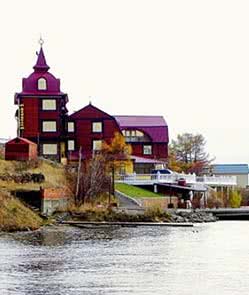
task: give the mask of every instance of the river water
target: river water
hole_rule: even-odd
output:
[[[50,227],[34,232],[7,234],[0,235],[0,295],[18,294],[33,295],[47,294],[51,295],[66,294],[135,294],[200,295],[205,294],[219,295],[226,294],[237,295],[249,294],[249,221],[230,221],[198,225],[192,228],[185,228],[153,227],[125,228],[113,227],[98,229],[81,229],[74,227]]]

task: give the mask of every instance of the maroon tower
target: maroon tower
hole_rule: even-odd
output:
[[[40,53],[39,51],[37,61],[35,65],[33,73],[27,78],[23,78],[22,85],[22,92],[15,94],[15,104],[18,105],[18,136],[26,138],[38,144],[38,149],[39,155],[59,160],[66,154],[65,136],[66,130],[65,130],[67,111],[66,105],[68,101],[68,95],[60,91],[60,80],[50,73],[41,44]]]

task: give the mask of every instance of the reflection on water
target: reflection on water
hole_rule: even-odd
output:
[[[220,222],[213,224],[204,224],[194,228],[126,228],[112,227],[96,229],[82,229],[71,227],[48,227],[38,231],[12,234],[1,234],[0,239],[0,294],[54,294],[170,294],[174,295],[197,294],[248,294],[249,286],[247,275],[249,264],[248,248],[249,242],[249,222]]]

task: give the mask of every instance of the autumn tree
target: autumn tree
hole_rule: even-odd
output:
[[[125,137],[121,134],[118,132],[116,132],[113,139],[112,140],[109,144],[105,142],[103,144],[102,148],[102,152],[105,156],[107,160],[108,164],[109,170],[112,174],[112,191],[114,194],[114,182],[115,172],[126,162],[130,160],[130,156],[132,151],[131,146],[125,142]]]
[[[205,150],[206,141],[202,134],[198,134],[185,133],[181,135],[178,135],[176,140],[172,140],[172,142],[169,147],[169,168],[178,172],[179,170],[190,173],[188,172],[199,174],[202,172],[203,168],[209,164],[212,160],[209,159],[209,154]]]
[[[89,160],[84,162],[81,168],[80,187],[80,191],[77,202],[79,204],[87,202],[93,202],[97,200],[101,196],[109,193],[111,185],[111,178],[107,170],[107,161],[106,156],[101,153],[96,154]]]
[[[116,169],[121,166],[121,162],[129,160],[129,157],[131,153],[131,147],[125,143],[124,137],[119,133],[115,133],[114,137],[110,143],[103,142],[101,150],[94,153],[91,159],[85,161],[81,168],[80,174],[79,189],[79,195],[77,199],[76,203],[80,204],[86,202],[92,202],[96,200],[100,195],[108,194],[110,202],[110,191],[114,192],[114,177]]]

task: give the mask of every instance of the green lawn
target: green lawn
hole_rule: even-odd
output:
[[[153,198],[157,197],[157,198],[162,196],[164,195],[158,194],[157,194],[148,190],[147,190],[134,186],[122,183],[116,183],[115,186],[116,189],[121,192],[127,195],[128,196],[136,198]]]

